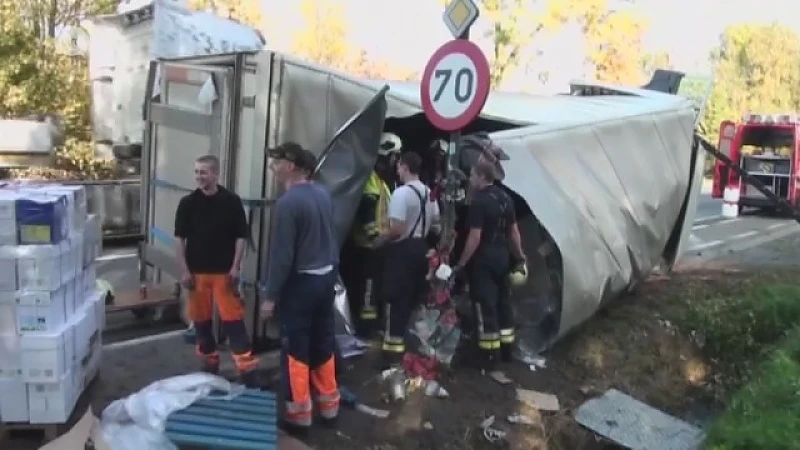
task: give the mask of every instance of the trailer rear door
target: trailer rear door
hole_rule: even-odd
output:
[[[229,140],[232,105],[233,68],[190,64],[165,61],[151,65],[145,113],[145,142],[142,160],[142,204],[143,232],[147,245],[143,246],[143,260],[178,279],[180,273],[174,258],[174,226],[175,212],[181,197],[195,188],[193,163],[199,156],[210,154],[219,157],[221,165],[220,185],[228,185],[230,158]]]

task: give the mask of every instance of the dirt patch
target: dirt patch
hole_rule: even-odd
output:
[[[713,270],[688,270],[675,272],[669,276],[653,276],[634,294],[621,298],[562,341],[547,356],[547,368],[533,371],[518,362],[503,368],[515,384],[504,386],[474,370],[457,367],[442,383],[452,395],[449,399],[426,398],[421,392],[413,394],[401,405],[387,404],[382,401],[383,389],[376,380],[372,356],[356,362],[342,382],[357,393],[363,402],[392,410],[391,419],[378,420],[354,411],[343,414],[338,431],[315,430],[309,441],[315,448],[330,450],[370,449],[375,450],[414,449],[471,449],[498,448],[483,438],[479,425],[486,417],[495,415],[500,428],[509,432],[503,449],[593,449],[612,448],[574,422],[571,412],[586,400],[611,388],[615,388],[668,413],[689,420],[696,418],[697,405],[711,405],[715,399],[715,381],[719,379],[716,366],[704,358],[691,333],[681,332],[675,324],[691,303],[701,301],[711,295],[729,294],[739,291],[754,280],[793,276],[774,271],[754,273],[721,265]],[[514,386],[555,394],[560,399],[561,411],[556,413],[538,412],[517,401]],[[513,413],[522,413],[534,419],[535,425],[511,425],[505,419]]]

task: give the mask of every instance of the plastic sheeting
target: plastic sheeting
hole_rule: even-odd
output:
[[[233,384],[220,377],[208,374],[195,373],[160,380],[125,398],[114,401],[103,411],[101,421],[102,434],[111,450],[177,450],[176,446],[169,440],[164,432],[169,414],[186,408],[198,400],[205,398],[224,400],[230,399],[244,392],[244,386]]]

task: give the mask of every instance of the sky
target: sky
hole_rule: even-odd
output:
[[[645,36],[645,47],[649,52],[665,51],[670,54],[672,64],[679,70],[695,74],[709,73],[708,56],[719,40],[719,36],[726,26],[743,22],[778,23],[791,27],[800,33],[800,7],[788,7],[797,0],[636,0],[635,10],[649,21],[649,28]],[[451,38],[441,18],[443,9],[438,0],[340,0],[345,4],[350,31],[350,43],[367,51],[371,57],[391,61],[403,67],[421,72],[428,58],[437,47]],[[584,57],[580,29],[568,26],[555,36],[542,37],[536,45],[542,52],[533,65],[519,68],[507,78],[502,88],[512,90],[522,89],[537,91],[561,90],[570,80],[583,77],[583,63]],[[278,50],[290,50],[293,31],[303,26],[297,0],[261,0],[267,28],[265,33],[269,47]],[[480,30],[488,22],[479,18],[474,27],[477,43],[487,51],[489,42],[480,38]],[[541,86],[539,73],[548,72],[549,80],[546,86]],[[540,85],[533,89],[529,89],[532,84]]]

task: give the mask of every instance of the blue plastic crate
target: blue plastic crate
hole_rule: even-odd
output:
[[[189,446],[217,450],[276,450],[278,445],[277,414],[277,400],[274,393],[251,389],[247,389],[244,393],[231,400],[205,399],[196,402],[185,409],[171,414],[166,422],[166,434],[175,445],[182,446]]]

